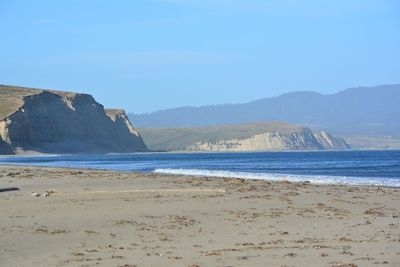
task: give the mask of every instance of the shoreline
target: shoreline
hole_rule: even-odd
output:
[[[205,151],[195,150],[191,151],[187,150],[177,151],[151,151],[151,150],[144,152],[118,153],[74,153],[70,154],[56,153],[50,153],[34,151],[27,151],[22,153],[6,155],[7,154],[0,154],[0,158],[3,157],[19,157],[50,156],[56,156],[79,155],[108,155],[139,154],[193,154],[204,154],[211,153],[209,154],[236,153],[295,153],[299,152],[304,153],[313,153],[336,152],[365,152],[372,151],[376,152],[383,151],[400,151],[400,148],[389,148],[385,149],[381,148],[377,149],[371,148],[367,148],[363,149],[359,148],[342,149],[308,150],[260,150],[238,151]]]
[[[0,234],[2,238],[0,245],[0,259],[3,264],[13,266],[37,265],[42,266],[274,266],[400,266],[400,188],[368,186],[313,184],[301,182],[273,181],[233,178],[219,178],[151,173],[120,172],[77,168],[43,167],[0,165],[0,187],[18,187],[20,191],[0,192]],[[43,196],[46,191],[50,192],[48,197]],[[33,196],[32,192],[39,193],[38,197]]]
[[[202,175],[188,174],[170,173],[156,172],[154,171],[150,172],[142,171],[118,170],[114,170],[99,168],[82,167],[54,166],[37,166],[33,165],[13,164],[6,164],[0,163],[0,169],[1,166],[10,167],[16,167],[39,168],[64,169],[94,171],[101,171],[115,173],[121,173],[144,174],[157,174],[163,176],[177,176],[195,178],[203,178],[205,177],[215,179],[232,179],[257,180],[269,182],[274,183],[286,182],[295,183],[309,183],[315,185],[337,186],[374,187],[400,189],[400,186],[383,185],[371,184],[361,184],[339,183],[320,182],[322,183],[312,182],[308,180],[293,181],[293,180],[284,179],[278,180],[280,179],[255,178],[251,177],[247,178],[231,176],[222,176]],[[283,176],[287,175],[288,177],[292,176],[307,177],[307,175],[285,174],[280,174]],[[257,174],[261,173],[250,173],[249,171],[248,175]],[[308,176],[313,177],[313,174]]]

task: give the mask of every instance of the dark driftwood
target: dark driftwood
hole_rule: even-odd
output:
[[[19,191],[20,189],[16,187],[9,187],[7,188],[0,188],[0,192],[15,191]]]

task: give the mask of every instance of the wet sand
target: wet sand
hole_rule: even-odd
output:
[[[68,169],[0,166],[0,188],[18,187],[20,191],[0,192],[0,266],[244,266],[400,266],[400,189],[365,186],[317,185],[306,183],[274,182],[225,178],[215,178]],[[32,192],[40,194],[37,198]]]

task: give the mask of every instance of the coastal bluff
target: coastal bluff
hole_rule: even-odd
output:
[[[112,153],[143,152],[148,150],[140,135],[133,127],[123,110],[115,109],[106,109],[88,94],[75,93],[51,90],[46,90],[12,86],[0,85],[0,154],[43,153]]]
[[[193,128],[138,128],[150,150],[175,151],[211,151],[220,152],[243,151],[263,151],[296,150],[339,150],[350,149],[350,145],[346,143],[345,139],[335,137],[324,131],[313,131],[307,127],[294,125],[281,122],[260,122],[256,123],[251,123],[231,125],[224,125]]]

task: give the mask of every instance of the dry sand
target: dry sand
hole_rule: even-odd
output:
[[[20,191],[0,192],[0,266],[350,266],[400,266],[400,188],[388,188],[334,185],[316,185],[305,183],[273,182],[252,180],[179,176],[68,169],[0,166],[0,187],[19,187]],[[50,196],[33,197],[30,192],[44,193],[50,189]]]

